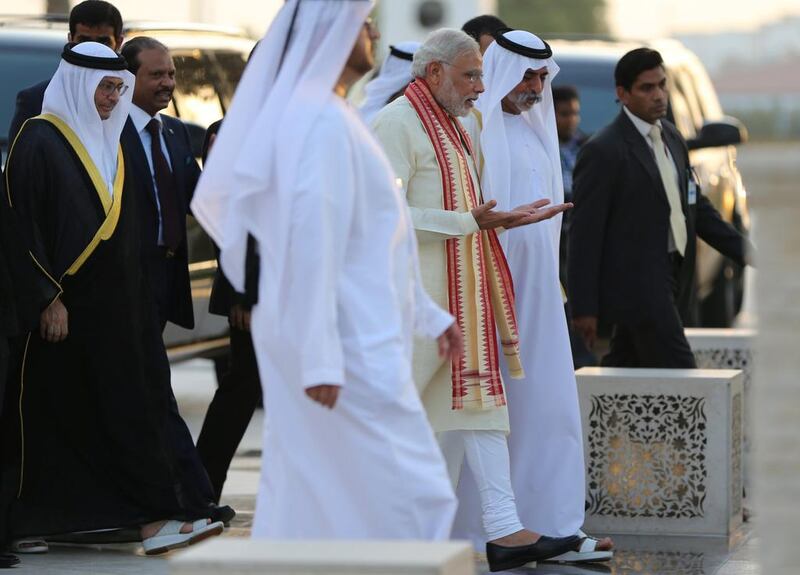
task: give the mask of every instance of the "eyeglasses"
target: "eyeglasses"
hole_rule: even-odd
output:
[[[98,89],[102,95],[107,96],[111,96],[115,91],[119,93],[120,96],[124,95],[127,91],[129,87],[128,85],[123,83],[117,84],[110,82],[102,82],[98,85]]]
[[[464,78],[471,84],[475,84],[483,81],[484,76],[482,72],[483,71],[469,70],[463,73]],[[458,69],[462,69],[447,61],[442,61],[441,63],[452,67]]]

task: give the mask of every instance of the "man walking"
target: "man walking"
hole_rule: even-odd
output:
[[[247,237],[252,233],[261,251],[258,305],[253,309],[252,332],[264,391],[266,416],[262,475],[253,530],[254,537],[302,539],[348,538],[443,539],[448,538],[456,505],[441,456],[414,387],[410,363],[412,330],[436,338],[446,357],[460,353],[460,336],[451,316],[433,304],[418,284],[414,237],[408,214],[384,154],[356,113],[343,99],[348,88],[373,67],[371,45],[379,34],[366,19],[374,4],[365,0],[291,0],[285,4],[246,69],[233,104],[221,128],[192,206],[195,214],[220,247],[222,268],[237,291],[244,292]]]
[[[460,30],[442,29],[431,34],[415,54],[412,71],[415,77],[403,96],[382,110],[372,125],[404,187],[420,245],[420,261],[425,287],[442,307],[448,306],[465,336],[465,354],[451,362],[443,361],[428,342],[416,342],[414,363],[415,379],[446,460],[452,483],[457,484],[465,457],[481,496],[488,559],[492,570],[508,569],[564,553],[576,545],[577,537],[554,539],[525,529],[518,515],[511,483],[506,435],[509,430],[505,385],[500,372],[499,347],[506,358],[510,378],[525,377],[520,361],[513,287],[508,266],[497,236],[497,229],[520,227],[555,216],[567,206],[544,208],[551,200],[527,203],[508,211],[495,210],[496,201],[482,203],[475,150],[458,117],[468,113],[483,90],[481,56],[477,42]]]
[[[523,365],[530,366],[523,381],[507,386],[510,425],[509,446],[512,482],[521,520],[534,531],[554,536],[578,535],[582,540],[580,547],[552,559],[560,561],[595,561],[611,559],[611,540],[599,541],[583,534],[585,488],[583,444],[579,404],[560,283],[558,261],[561,215],[534,225],[511,230],[500,236],[514,281],[520,337],[520,349]],[[520,30],[500,31],[483,56],[486,90],[477,103],[484,122],[477,139],[483,156],[482,184],[485,197],[496,201],[499,209],[537,200],[547,200],[555,204],[564,202],[551,83],[560,70],[547,43],[531,33]],[[454,534],[474,535],[468,531],[468,514],[459,513]],[[461,482],[458,493],[461,502],[468,496],[477,499],[473,483]]]
[[[123,129],[121,143],[130,159],[129,169],[136,176],[134,194],[138,203],[137,216],[140,228],[142,260],[159,329],[162,333],[168,321],[187,329],[194,327],[194,321],[188,265],[188,245],[186,231],[186,216],[189,212],[189,203],[200,175],[200,169],[193,155],[187,130],[181,121],[160,113],[169,105],[175,86],[175,67],[168,48],[157,39],[141,36],[129,40],[121,50],[129,70],[136,78],[130,115]],[[215,494],[188,429],[180,415],[174,393],[170,392],[169,438],[179,458],[181,475],[189,488],[184,496],[198,505],[209,505],[212,517],[228,522],[235,514],[229,507],[214,507]],[[159,339],[149,354],[152,368],[161,377],[170,378],[170,368],[163,340]]]
[[[696,363],[684,332],[682,319],[688,312],[694,277],[697,235],[725,255],[744,266],[748,241],[723,219],[699,188],[691,167],[686,143],[673,125],[666,120],[669,89],[662,57],[656,50],[641,48],[625,53],[615,68],[616,94],[623,107],[616,119],[592,137],[582,148],[575,167],[573,189],[575,206],[571,223],[568,286],[574,326],[591,348],[596,338],[598,318],[604,318],[614,325],[609,352],[602,360],[602,365],[622,367],[696,368]]]

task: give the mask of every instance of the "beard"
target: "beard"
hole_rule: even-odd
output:
[[[527,91],[511,96],[510,98],[513,104],[522,112],[526,112],[533,108],[534,105],[540,103],[543,99],[541,94],[533,91]]]
[[[448,76],[445,76],[443,81],[440,95],[439,104],[452,116],[457,117],[466,116],[470,111],[473,98],[460,96],[456,90],[454,84]]]

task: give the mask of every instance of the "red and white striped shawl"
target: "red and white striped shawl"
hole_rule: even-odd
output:
[[[499,330],[503,352],[512,378],[524,378],[519,353],[518,331],[515,314],[513,285],[510,271],[495,230],[481,230],[475,234],[446,240],[449,311],[456,319],[465,339],[465,353],[452,363],[452,409],[490,409],[506,405],[498,355],[497,334]],[[436,102],[424,80],[417,79],[408,86],[404,94],[417,113],[434,148],[442,180],[443,206],[445,210],[464,212],[481,204],[479,182],[473,182],[467,161],[467,153],[474,158],[470,138],[458,120],[450,115]]]

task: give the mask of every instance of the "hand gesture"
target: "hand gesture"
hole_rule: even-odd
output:
[[[40,335],[43,340],[52,343],[62,342],[68,335],[68,313],[62,302],[57,298],[40,314]]]
[[[500,227],[510,229],[534,223],[548,219],[573,207],[571,203],[559,204],[545,208],[551,201],[545,199],[540,199],[535,202],[517,207],[510,211],[501,211],[493,209],[497,206],[496,200],[490,200],[471,211],[480,229],[492,229]]]

